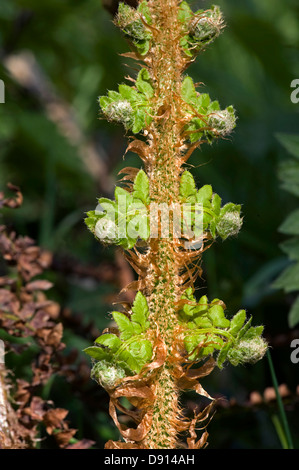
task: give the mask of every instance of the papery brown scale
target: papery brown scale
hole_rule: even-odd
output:
[[[138,275],[144,276],[144,275],[146,271],[147,267],[142,264],[138,259],[137,263],[135,258],[134,260],[131,255],[126,253],[125,252],[124,256],[128,262],[133,268]]]
[[[206,406],[202,411],[198,413],[194,413],[194,418],[190,421],[189,430],[190,437],[187,439],[188,449],[198,449],[202,448],[207,445],[207,439],[209,435],[206,429],[209,423],[212,418],[210,415],[211,411],[214,406],[214,401],[212,403]],[[197,435],[196,430],[205,430],[199,440]],[[202,427],[198,428],[197,425],[198,422],[206,422]]]
[[[121,305],[121,306],[124,310],[125,312],[129,312],[131,310],[132,304],[131,302],[125,301],[116,301],[118,302],[113,302],[113,305]]]
[[[131,168],[127,167],[119,172],[118,174],[123,173],[127,173],[126,175],[119,180],[118,179],[118,183],[125,183],[125,188],[128,192],[132,192],[133,190],[133,185],[135,178],[139,171],[139,169],[135,168]]]
[[[133,281],[123,288],[120,292],[120,294],[126,293],[126,292],[130,290],[139,291],[143,290],[146,286],[146,281],[143,279],[141,279],[137,281]]]
[[[125,152],[125,156],[128,151],[130,151],[135,153],[146,163],[149,157],[150,148],[149,147],[146,143],[140,140],[136,139],[129,143],[129,144]]]
[[[116,408],[118,404],[117,398],[124,396],[128,399],[132,397],[142,399],[142,408],[144,408],[144,405],[152,403],[154,399],[153,393],[150,387],[146,386],[138,387],[130,385],[131,386],[124,386],[120,389],[115,390],[110,396],[109,411],[110,415],[123,437],[124,437],[133,441],[140,441],[144,438],[150,427],[151,423],[152,415],[150,411],[146,412],[143,416],[136,429],[128,427],[120,423],[116,412]]]
[[[196,437],[187,438],[188,449],[200,449],[206,447],[207,443],[207,438],[208,440],[209,435],[207,431],[205,431],[199,440],[195,440],[197,439],[197,434]]]
[[[143,63],[144,59],[143,56],[139,55],[137,52],[128,52],[126,53],[121,53],[120,56],[133,59],[137,61],[142,61]]]
[[[115,441],[109,440],[105,445],[105,449],[145,449],[146,447],[141,444],[137,444],[132,442],[127,442]]]

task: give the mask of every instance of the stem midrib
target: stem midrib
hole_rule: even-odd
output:
[[[152,63],[152,72],[156,79],[156,93],[154,107],[156,117],[161,109],[166,110],[165,117],[154,121],[151,132],[154,137],[155,147],[151,150],[155,157],[150,169],[150,194],[151,202],[159,204],[165,203],[169,205],[179,200],[180,167],[177,163],[180,156],[177,145],[179,134],[178,116],[179,111],[175,96],[179,92],[181,84],[181,76],[177,66],[181,59],[181,54],[178,42],[178,5],[176,0],[170,0],[162,2],[158,0],[151,2],[152,13],[156,16],[156,28],[160,31],[156,39],[155,54]],[[174,241],[170,231],[168,239],[155,240],[150,242],[151,264],[159,268],[148,273],[153,280],[153,289],[149,299],[151,328],[155,336],[158,326],[158,334],[162,337],[167,349],[167,355],[164,363],[157,372],[155,380],[156,401],[153,406],[153,421],[152,426],[144,441],[145,445],[150,448],[175,448],[177,437],[176,423],[178,412],[178,392],[173,371],[174,366],[171,360],[177,317],[175,304],[178,298],[179,286],[179,277],[178,266],[175,259]]]

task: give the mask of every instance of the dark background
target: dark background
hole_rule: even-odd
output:
[[[5,222],[12,225],[19,234],[32,236],[40,245],[54,253],[53,265],[45,276],[56,284],[48,294],[72,312],[72,320],[64,321],[66,348],[82,351],[110,321],[109,313],[120,289],[135,276],[114,248],[104,248],[95,242],[83,223],[84,213],[95,208],[97,196],[112,196],[118,172],[124,166],[141,166],[141,162],[135,154],[124,155],[126,143],[122,127],[99,119],[98,96],[116,87],[129,74],[136,76],[136,65],[119,55],[128,50],[128,45],[111,20],[116,2],[93,0],[0,0],[0,45],[1,61],[0,76],[6,86],[6,103],[0,105],[0,190],[9,181],[21,187],[25,204],[15,212],[5,211]],[[215,244],[203,257],[204,280],[198,283],[199,292],[222,299],[231,313],[245,307],[255,324],[264,324],[279,384],[287,385],[284,403],[295,448],[299,446],[298,421],[298,364],[291,364],[291,338],[299,337],[299,324],[290,327],[287,315],[296,296],[272,288],[271,284],[290,262],[278,246],[286,237],[277,230],[285,217],[298,206],[298,198],[282,189],[277,173],[280,162],[289,157],[279,138],[281,134],[299,134],[299,105],[291,102],[291,81],[299,76],[299,6],[297,0],[219,0],[227,25],[221,36],[187,71],[196,81],[204,83],[203,90],[225,107],[233,103],[238,115],[237,127],[230,138],[196,151],[188,162],[198,185],[209,184],[224,200],[242,204],[244,225],[238,238]],[[224,397],[209,427],[209,448],[282,448],[277,425],[278,410],[276,400],[267,399],[267,388],[273,386],[267,358],[254,366],[233,368],[229,366],[204,379],[202,383],[211,395]],[[70,420],[81,436],[96,441],[95,447],[102,448],[107,439],[117,439],[119,435],[107,413],[108,395],[89,380],[82,389],[72,390],[60,377],[54,377],[46,392],[56,405],[70,409]],[[199,403],[199,398],[191,393],[182,398],[191,410]],[[12,366],[27,373],[21,357]],[[194,2],[194,9],[210,7],[210,2]],[[257,391],[261,401],[255,404],[251,394]]]

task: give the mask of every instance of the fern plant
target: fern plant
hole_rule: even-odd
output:
[[[99,198],[97,208],[87,213],[86,223],[89,229],[101,243],[122,246],[126,258],[136,271],[139,278],[126,288],[136,290],[136,296],[132,306],[124,303],[122,311],[111,312],[116,328],[107,329],[86,351],[93,360],[92,377],[110,394],[110,413],[124,441],[106,443],[106,448],[139,448],[160,449],[180,447],[181,436],[189,432],[187,443],[191,449],[206,446],[208,434],[206,429],[198,440],[195,432],[197,420],[205,426],[214,401],[197,380],[211,373],[215,366],[222,368],[226,361],[234,365],[256,361],[263,357],[267,347],[262,335],[263,326],[253,327],[244,310],[240,310],[233,316],[226,315],[224,302],[219,299],[195,298],[195,279],[203,273],[200,266],[203,253],[217,239],[223,240],[238,233],[242,225],[241,206],[233,203],[222,204],[221,198],[208,184],[197,189],[193,176],[184,166],[194,150],[205,143],[210,144],[216,139],[231,133],[236,121],[234,109],[231,105],[224,109],[206,93],[199,92],[196,85],[186,71],[198,54],[214,41],[223,28],[222,14],[217,6],[193,12],[187,2],[176,0],[150,0],[140,2],[135,9],[121,2],[114,22],[123,32],[133,50],[126,55],[142,64],[132,87],[122,82],[117,91],[110,91],[99,99],[101,111],[108,120],[122,123],[130,139],[127,151],[137,152],[143,163],[143,169],[125,168],[121,186],[115,187],[115,199]],[[183,390],[193,390],[210,399],[210,403],[204,411],[189,419],[183,416],[180,404],[180,396]],[[134,421],[131,427],[120,423],[117,411],[125,413]],[[130,409],[123,404],[123,396],[131,405]]]

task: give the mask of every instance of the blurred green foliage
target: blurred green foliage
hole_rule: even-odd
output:
[[[280,248],[288,257],[290,264],[282,272],[274,282],[273,287],[279,289],[284,289],[285,294],[298,292],[299,288],[299,241],[298,237],[299,233],[299,209],[297,208],[289,214],[279,227],[279,232],[292,237],[286,240],[280,244]],[[297,160],[299,157],[299,135],[279,134],[277,136],[279,141],[286,149],[291,156],[296,158],[287,158],[280,163],[278,170],[278,175],[281,182],[281,187],[285,190],[298,197],[299,195],[299,165]],[[299,323],[299,298],[298,295],[292,306],[288,315],[288,323],[291,328]]]
[[[266,337],[272,339],[279,335],[285,340],[272,346],[272,355],[279,383],[286,383],[292,393],[298,384],[298,365],[290,363],[288,312],[294,300],[293,294],[273,289],[272,283],[287,265],[288,261],[279,246],[285,237],[277,231],[287,214],[298,207],[298,198],[281,188],[277,174],[278,165],[287,158],[287,153],[276,137],[277,133],[298,134],[299,106],[292,103],[290,97],[292,80],[299,77],[299,5],[297,0],[219,0],[227,25],[219,39],[198,58],[188,71],[195,81],[201,82],[200,91],[218,99],[223,107],[233,104],[237,112],[237,126],[231,137],[196,151],[189,161],[197,186],[210,183],[226,204],[230,200],[242,205],[244,224],[238,238],[215,244],[203,257],[203,281],[198,283],[198,294],[223,299],[230,311],[246,308],[256,324],[264,324]],[[6,103],[0,105],[0,189],[9,181],[21,187],[25,204],[17,211],[5,211],[5,222],[11,224],[21,234],[31,236],[61,259],[65,257],[86,266],[114,261],[114,250],[101,247],[87,231],[83,222],[86,210],[94,209],[97,196],[112,196],[107,186],[103,189],[100,174],[93,174],[82,155],[79,144],[64,135],[32,88],[20,85],[7,69],[7,59],[26,51],[32,54],[56,93],[69,107],[83,138],[83,144],[94,143],[103,166],[115,181],[122,166],[142,166],[136,155],[128,153],[123,162],[126,141],[122,126],[99,121],[98,96],[105,94],[107,89],[115,89],[127,74],[137,75],[136,65],[118,55],[128,50],[128,46],[99,0],[1,0],[0,17],[0,45],[1,57],[0,78],[5,81]],[[281,446],[272,418],[278,411],[274,402],[257,408],[237,406],[219,409],[209,426],[210,448],[277,448]],[[54,269],[47,274],[56,285],[51,295],[63,305],[81,314],[86,324],[92,320],[100,330],[109,322],[110,298],[118,292],[118,285],[67,275]],[[79,436],[96,440],[97,447],[103,447],[105,440],[118,437],[107,412],[108,397],[98,388],[92,388],[94,401],[102,402],[96,413],[59,378],[55,378],[47,392],[56,405],[70,409],[70,417],[79,429]],[[233,397],[240,403],[246,401],[252,390],[261,392],[272,383],[266,358],[259,365],[245,367],[228,368],[205,379],[203,384],[210,394]],[[91,342],[66,325],[64,340],[69,348],[83,349]],[[299,445],[299,436],[295,426],[299,416],[298,404],[287,403],[286,408],[295,447]],[[206,1],[197,1],[192,5],[194,9],[210,7]],[[199,402],[193,394],[186,394],[186,401]]]

